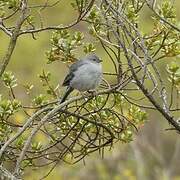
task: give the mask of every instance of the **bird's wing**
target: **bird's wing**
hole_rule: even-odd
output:
[[[69,70],[71,71],[69,72],[74,72],[81,66],[87,63],[86,62],[85,60],[80,60],[70,66]]]
[[[69,86],[70,82],[73,78],[74,76],[74,72],[77,71],[78,68],[83,65],[86,64],[86,61],[82,60],[80,60],[70,66],[69,71],[69,75],[68,73],[64,80],[62,85],[65,86]]]
[[[68,73],[64,80],[62,85],[65,86],[69,86],[71,80],[73,79],[74,75],[74,74],[70,72],[69,75]]]

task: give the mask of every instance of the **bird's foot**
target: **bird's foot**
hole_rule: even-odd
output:
[[[80,92],[80,93],[85,101],[87,100],[87,94],[88,96],[87,92]]]
[[[97,95],[97,91],[95,90],[89,90],[85,92],[81,92],[81,94],[85,100],[87,100],[87,96],[88,98],[91,94],[92,97],[95,97]]]
[[[91,94],[92,96],[96,96],[97,95],[97,91],[95,90],[88,90],[87,92]]]

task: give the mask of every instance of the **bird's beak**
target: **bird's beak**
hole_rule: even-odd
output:
[[[102,62],[102,59],[99,59],[100,62]]]

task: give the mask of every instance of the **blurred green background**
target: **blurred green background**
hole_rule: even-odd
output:
[[[180,180],[180,142],[179,135],[173,131],[166,131],[165,129],[169,127],[165,120],[153,111],[149,111],[148,121],[142,129],[137,134],[133,142],[126,144],[115,144],[112,150],[106,150],[103,160],[96,152],[85,159],[85,163],[82,161],[74,165],[60,164],[51,174],[47,179],[52,180],[84,180],[82,179],[91,180],[122,180],[134,180],[138,179],[143,180]],[[52,34],[51,32],[45,32],[34,35],[38,39],[34,40],[31,35],[22,36],[18,41],[17,45],[7,70],[13,71],[18,79],[19,86],[14,89],[19,99],[23,99],[24,102],[29,101],[22,86],[27,83],[31,84],[35,84],[33,91],[34,94],[42,91],[42,87],[38,75],[44,69],[50,71],[52,74],[52,83],[55,85],[61,83],[68,69],[66,65],[59,61],[51,64],[50,65],[46,64],[47,60],[45,53],[50,47],[50,38]],[[48,8],[42,12],[44,23],[54,25],[62,23],[68,24],[68,23],[73,21],[75,17],[75,13],[72,9],[68,0],[63,0],[60,4],[54,8]],[[140,18],[141,20],[141,29],[144,33],[152,31],[152,25],[151,12],[146,8]],[[27,171],[24,175],[24,179],[29,180],[34,180],[38,179],[44,175],[47,169],[37,170],[32,171]],[[8,44],[8,38],[0,31],[0,59],[2,59]],[[108,65],[104,59],[106,56],[103,50],[99,47],[96,52],[103,60],[103,67],[104,71],[108,70]],[[79,24],[73,28],[87,34],[88,28],[83,24]],[[180,0],[174,1],[177,11],[177,16],[180,21],[180,13],[178,12],[180,7]],[[32,4],[44,2],[43,0],[29,2]],[[78,52],[77,57],[84,56],[83,52]],[[5,93],[3,88],[0,89],[0,95]],[[37,11],[33,13],[38,17]],[[163,67],[167,64],[162,64],[162,69]],[[16,117],[19,118],[21,121],[21,117]]]

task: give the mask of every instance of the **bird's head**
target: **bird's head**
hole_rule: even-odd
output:
[[[98,63],[102,62],[102,60],[94,54],[90,54],[85,58],[92,62]]]

